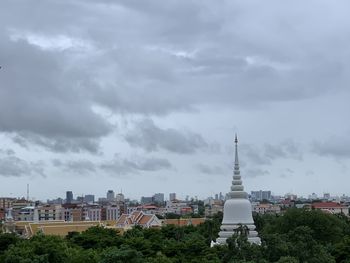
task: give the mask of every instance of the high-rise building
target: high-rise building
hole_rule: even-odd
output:
[[[107,201],[115,201],[115,194],[113,190],[108,190],[107,194],[106,198],[107,196]]]
[[[73,192],[71,191],[67,191],[66,194],[66,202],[67,204],[71,204],[73,201]]]
[[[258,191],[251,191],[251,199],[254,201],[271,200],[271,191],[264,191],[260,190]]]
[[[117,202],[124,202],[125,200],[125,198],[123,194],[122,193],[118,193],[120,194],[117,194],[115,198]]]
[[[94,203],[95,201],[95,196],[91,194],[86,195],[84,197],[84,201],[88,203]]]
[[[242,183],[239,166],[238,155],[238,141],[236,135],[235,140],[235,157],[233,178],[231,188],[228,197],[229,199],[225,201],[224,208],[223,216],[223,220],[220,228],[219,237],[216,241],[219,244],[226,244],[226,239],[230,237],[238,231],[242,233],[245,232],[246,235],[249,242],[252,243],[260,244],[261,242],[255,227],[252,215],[252,207],[250,202],[248,199],[248,194],[244,190]],[[216,243],[212,243],[213,246]]]
[[[146,197],[142,196],[141,199],[141,204],[152,204],[153,202],[153,197]]]
[[[155,195],[154,193],[153,200],[154,202],[160,204],[164,203],[164,193],[156,193]]]
[[[176,193],[170,193],[169,196],[169,200],[172,201],[176,200]]]

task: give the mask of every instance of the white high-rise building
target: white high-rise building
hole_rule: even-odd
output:
[[[252,207],[250,202],[248,199],[248,194],[244,190],[242,183],[239,166],[238,155],[238,141],[236,135],[235,140],[235,156],[234,171],[232,183],[231,190],[228,194],[228,198],[225,202],[224,206],[223,219],[222,224],[220,228],[219,237],[216,241],[217,244],[222,244],[226,243],[226,239],[237,233],[243,234],[243,232],[247,235],[248,241],[252,243],[260,244],[261,242],[255,227],[252,215]]]

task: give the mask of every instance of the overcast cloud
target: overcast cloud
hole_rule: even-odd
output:
[[[30,178],[35,197],[46,198],[40,190],[43,184],[56,195],[63,195],[67,189],[87,193],[103,194],[111,184],[127,189],[125,194],[136,197],[154,192],[177,192],[181,195],[208,195],[229,190],[232,171],[224,164],[233,162],[232,151],[220,151],[232,146],[234,133],[238,132],[240,143],[240,157],[247,191],[263,188],[280,193],[291,191],[302,194],[325,191],[350,194],[343,184],[339,184],[350,172],[336,161],[350,157],[347,135],[350,128],[346,115],[350,110],[348,85],[350,73],[350,25],[348,1],[309,0],[300,2],[271,0],[265,1],[183,1],[129,0],[121,1],[51,0],[45,1],[3,0],[0,12],[0,173],[1,177],[0,196],[15,192],[19,183],[25,185]],[[62,174],[89,174],[101,179],[93,185],[90,178],[75,177],[58,187],[53,186]],[[335,177],[332,183],[325,182],[330,170]],[[306,182],[301,176],[312,170]],[[13,149],[16,153],[6,154],[7,149]],[[221,174],[220,180],[216,179],[215,174]]]

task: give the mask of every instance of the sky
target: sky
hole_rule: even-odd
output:
[[[147,0],[143,1],[131,0],[34,0],[1,0],[0,16],[0,196],[26,196],[26,186],[30,183],[30,197],[42,200],[65,196],[65,191],[72,190],[74,195],[93,194],[104,197],[108,189],[123,193],[128,197],[137,199],[160,192],[165,193],[176,192],[181,199],[187,195],[202,198],[229,191],[232,178],[234,156],[234,137],[237,132],[242,179],[246,191],[270,190],[275,194],[293,193],[306,196],[314,192],[320,195],[328,191],[331,195],[349,194],[350,158],[350,88],[350,34],[349,1],[309,0],[305,1],[203,0]]]

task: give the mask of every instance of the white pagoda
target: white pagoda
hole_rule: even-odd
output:
[[[248,194],[244,190],[242,183],[239,166],[238,155],[238,145],[237,134],[235,137],[235,156],[234,171],[231,189],[225,202],[224,206],[223,219],[222,224],[220,228],[219,236],[216,241],[216,244],[225,244],[227,238],[231,237],[234,233],[242,233],[242,229],[247,235],[248,241],[251,243],[261,244],[261,241],[256,230],[253,219],[252,214],[252,209],[250,201],[248,199]]]

